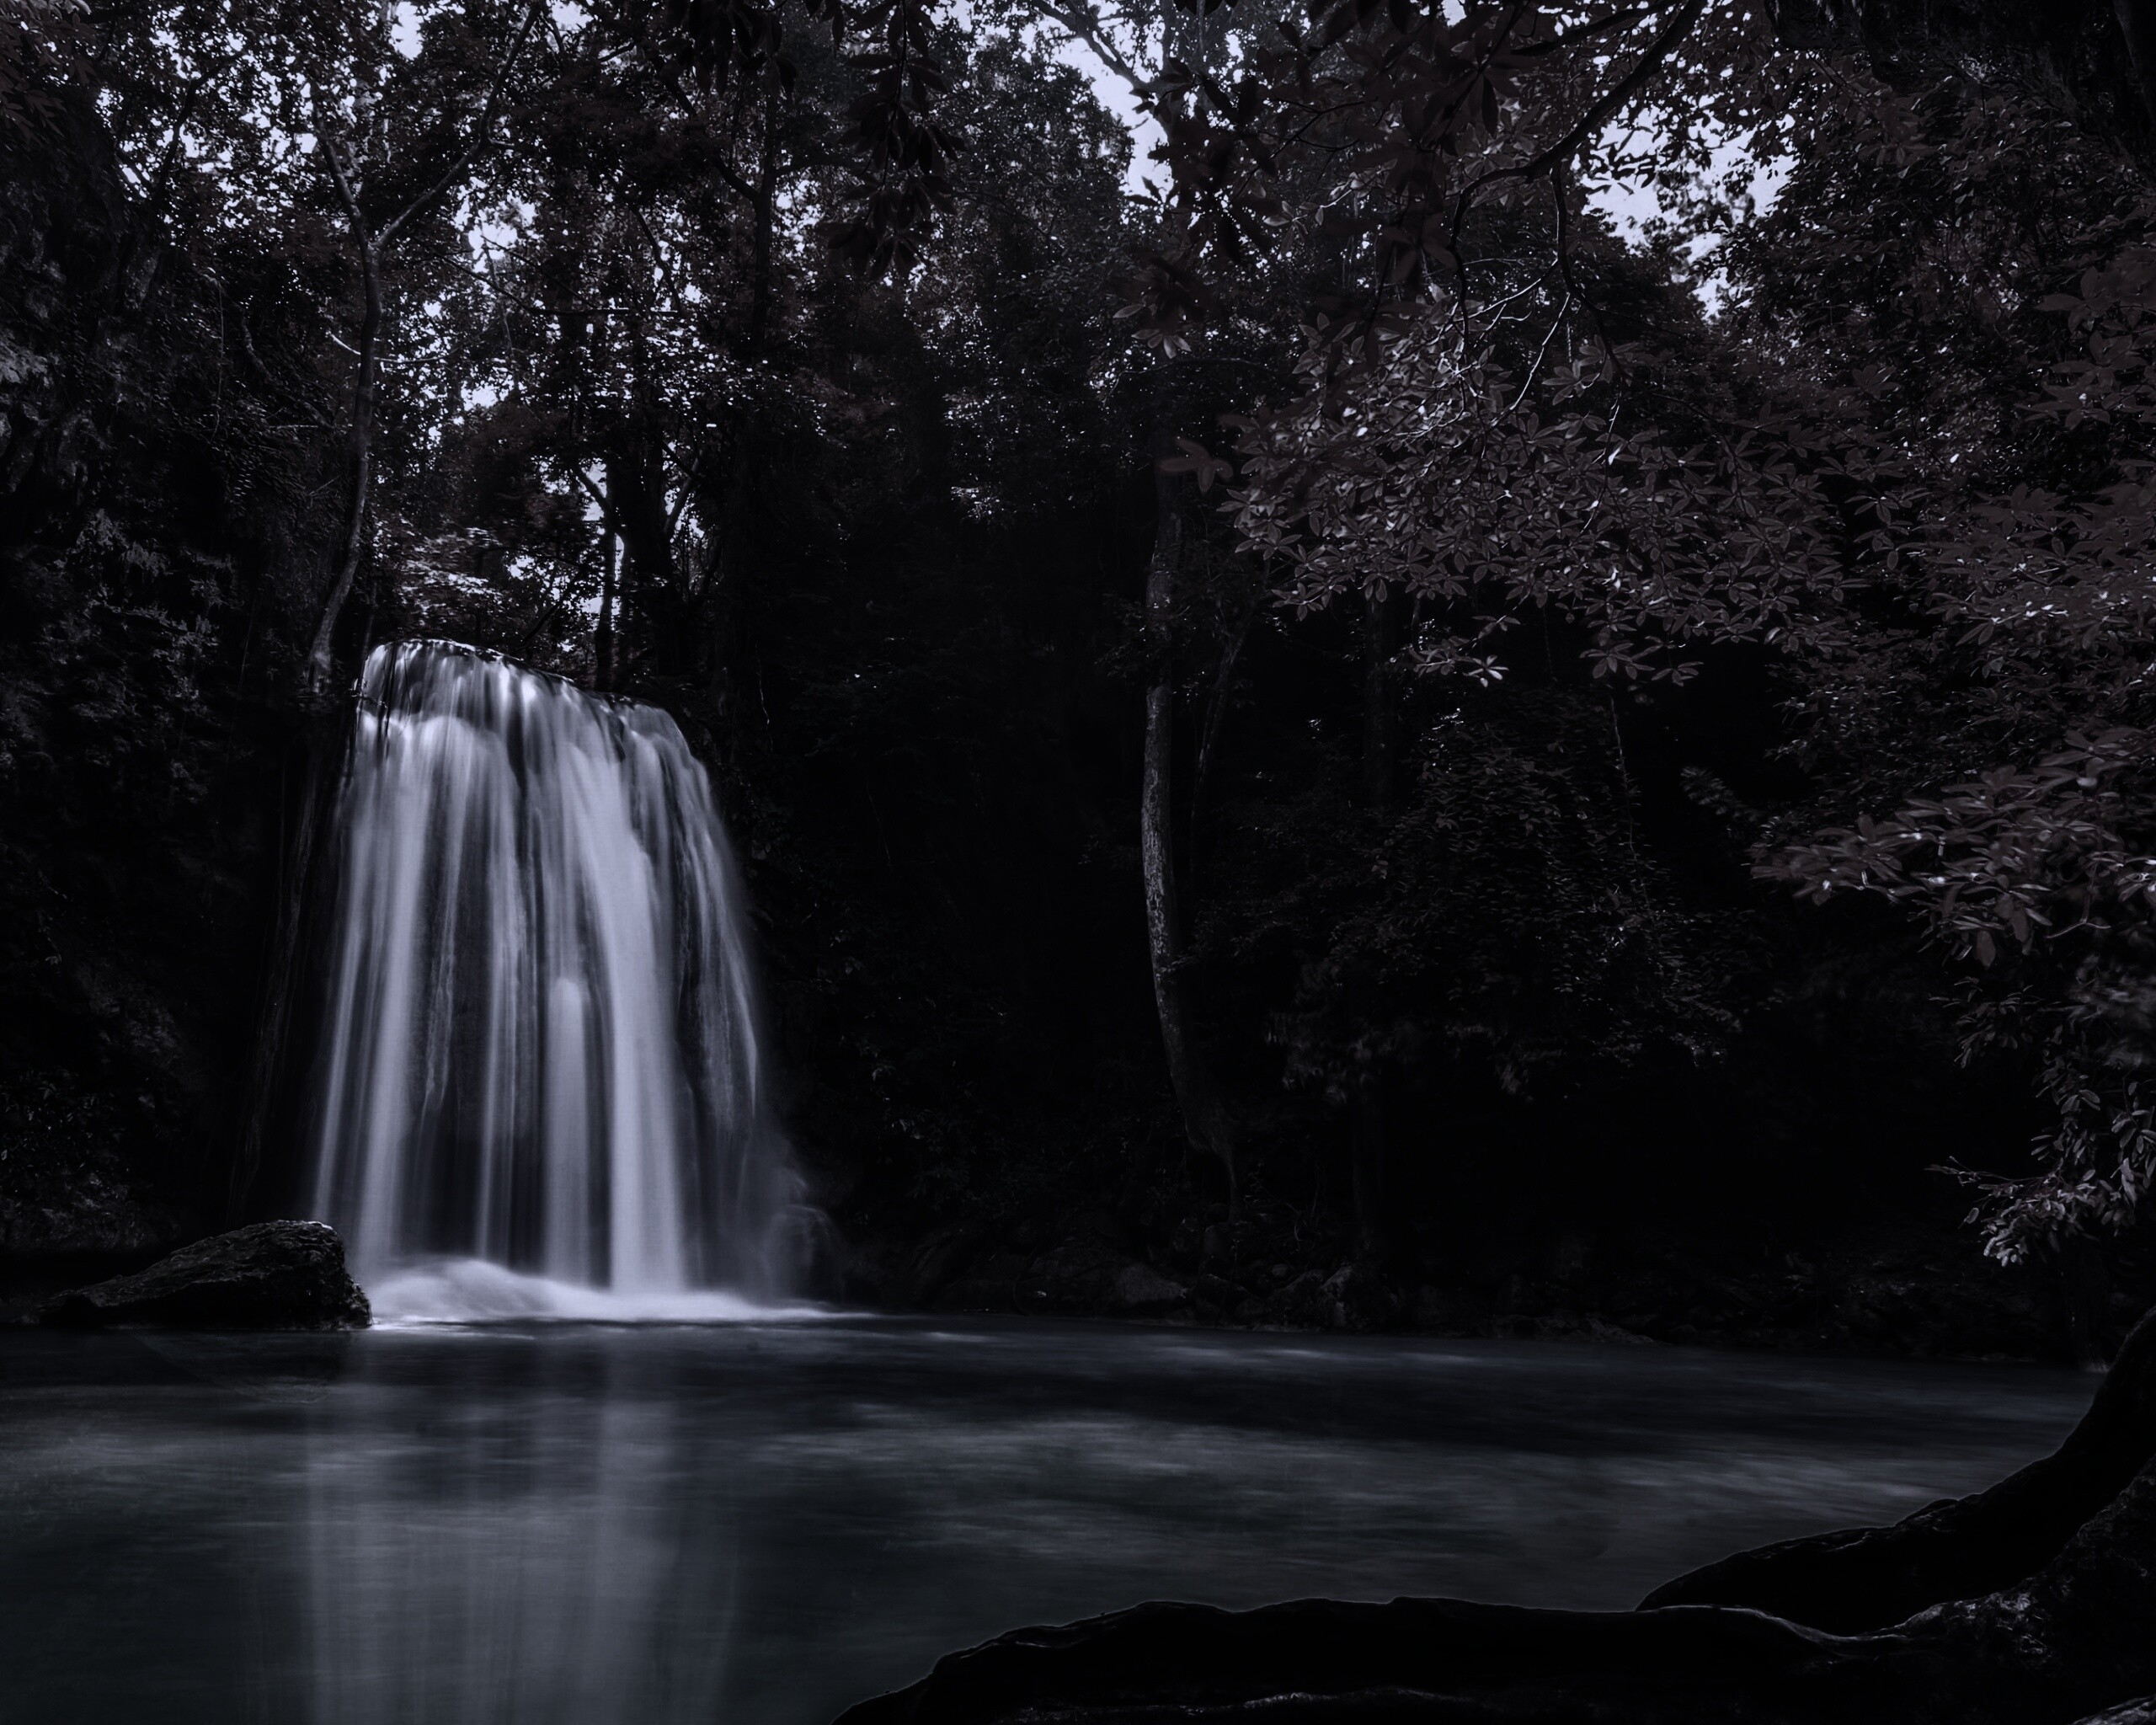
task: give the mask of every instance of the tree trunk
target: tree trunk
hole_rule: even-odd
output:
[[[614,637],[613,622],[616,590],[618,538],[610,524],[603,524],[602,583],[600,611],[594,633],[595,685],[601,692],[611,692],[614,686]]]
[[[333,673],[334,635],[342,611],[350,594],[364,541],[378,399],[379,341],[384,314],[377,249],[368,236],[355,198],[349,211],[361,261],[364,309],[358,344],[358,369],[347,447],[351,485],[345,530],[334,556],[329,580],[307,664],[304,694],[310,707],[322,702]]]
[[[663,449],[654,404],[642,381],[635,387],[636,403],[619,445],[605,459],[604,485],[622,546],[616,591],[617,617],[613,635],[616,676],[629,667],[646,663],[666,675],[679,673],[684,657],[694,660],[696,644],[680,637],[680,611],[664,480]],[[623,638],[629,647],[624,665]]]
[[[707,680],[712,709],[721,728],[720,744],[730,756],[738,742],[744,714],[736,670],[744,660],[744,585],[749,573],[748,542],[751,515],[750,434],[747,424],[736,425],[728,452],[724,497],[713,538],[704,605],[708,645]]]
[[[1382,1060],[1373,1056],[1358,1065],[1353,1100],[1352,1178],[1358,1260],[1378,1269],[1388,1266],[1392,1257],[1393,1234],[1390,1192],[1390,1146],[1386,1114],[1387,1076]]]
[[[748,569],[747,544],[751,512],[751,451],[755,443],[753,408],[735,415],[728,430],[723,499],[714,530],[702,601],[707,654],[706,677],[721,747],[731,752],[738,740],[742,707],[735,672],[743,658],[744,615],[743,585]],[[751,200],[753,227],[749,309],[741,347],[744,356],[753,361],[766,346],[775,298],[774,254],[776,187],[781,158],[779,123],[782,97],[774,92],[764,102],[757,174]]]
[[[1180,558],[1182,525],[1168,481],[1155,467],[1156,539],[1147,580],[1147,622],[1155,653],[1147,692],[1140,809],[1140,846],[1150,957],[1157,1013],[1171,1083],[1193,1151],[1218,1158],[1226,1178],[1231,1219],[1241,1215],[1242,1192],[1233,1130],[1192,1038],[1183,964],[1184,941],[1173,844],[1174,679],[1171,642],[1175,574]]]
[[[291,1118],[287,1067],[304,967],[308,889],[339,777],[336,766],[343,738],[342,712],[316,711],[308,715],[300,750],[297,802],[282,805],[294,811],[278,836],[282,868],[275,886],[275,914],[259,986],[256,1025],[240,1139],[229,1173],[225,1204],[227,1227],[244,1222],[280,1124]],[[293,764],[287,761],[280,769],[289,782]]]
[[[1395,788],[1398,724],[1391,661],[1398,649],[1399,617],[1401,596],[1396,590],[1383,597],[1367,600],[1364,628],[1364,789],[1366,805],[1378,815],[1390,811]]]
[[[1357,1257],[1376,1268],[1389,1265],[1394,1250],[1387,1093],[1389,1087],[1388,1056],[1381,1046],[1367,1049],[1357,1063],[1353,1081],[1351,1168]],[[1382,821],[1390,812],[1394,790],[1397,724],[1390,662],[1396,649],[1400,595],[1368,600],[1364,627],[1364,708],[1363,781],[1365,805],[1373,824]],[[1376,1042],[1380,1027],[1369,1024],[1364,1033]],[[1370,1012],[1381,1012],[1382,1002],[1371,1001]]]
[[[1187,800],[1186,830],[1189,862],[1184,877],[1187,883],[1196,877],[1198,818],[1232,693],[1239,657],[1262,606],[1262,601],[1248,611],[1225,644],[1207,705]]]
[[[781,99],[776,93],[766,99],[754,206],[754,235],[751,266],[751,296],[745,345],[751,355],[760,350],[766,339],[773,299],[773,256],[776,195],[780,156],[778,122]]]
[[[1750,1608],[1841,1634],[1885,1628],[1932,1605],[2009,1587],[2055,1559],[2079,1530],[2131,1483],[2156,1455],[2156,1314],[2150,1315],[2128,1338],[2082,1421],[2057,1450],[1982,1493],[1933,1504],[1890,1526],[1830,1533],[1791,1540],[1726,1558],[1665,1583],[1643,1602],[1648,1607],[1709,1605]]]

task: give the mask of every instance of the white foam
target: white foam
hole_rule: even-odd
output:
[[[615,1290],[516,1272],[483,1260],[463,1258],[408,1268],[376,1280],[366,1289],[377,1327],[542,1321],[622,1323],[721,1324],[794,1322],[835,1316],[824,1307],[803,1304],[760,1304],[725,1290]]]

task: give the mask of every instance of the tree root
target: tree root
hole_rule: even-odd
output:
[[[1745,1551],[1680,1577],[1647,1595],[1643,1610],[1685,1605],[1746,1606],[1817,1628],[1845,1634],[1887,1627],[1933,1605],[1993,1593],[2035,1573],[2059,1554],[2078,1530],[2122,1491],[2156,1451],[2156,1314],[2150,1314],[2131,1333],[2088,1412],[2059,1450],[1981,1493],[1934,1504],[1892,1526],[1827,1533]]]

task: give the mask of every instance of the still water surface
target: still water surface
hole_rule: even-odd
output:
[[[808,1725],[921,1673],[939,1653],[1019,1624],[1065,1620],[1161,1596],[1245,1606],[1291,1596],[1444,1594],[1578,1607],[1626,1607],[1661,1579],[1734,1548],[1824,1527],[1895,1518],[1935,1497],[1972,1490],[2051,1448],[2085,1407],[2093,1381],[2064,1371],[1761,1357],[1672,1349],[1234,1334],[1034,1322],[846,1319],[718,1327],[523,1326],[264,1339],[0,1332],[0,1719],[24,1725]]]

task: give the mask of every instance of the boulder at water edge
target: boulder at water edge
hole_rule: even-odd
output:
[[[368,1300],[346,1269],[342,1241],[333,1228],[321,1222],[284,1220],[252,1225],[189,1245],[136,1274],[116,1278],[57,1296],[40,1309],[40,1322],[61,1327],[145,1326],[209,1330],[325,1331],[363,1327],[371,1321]]]

